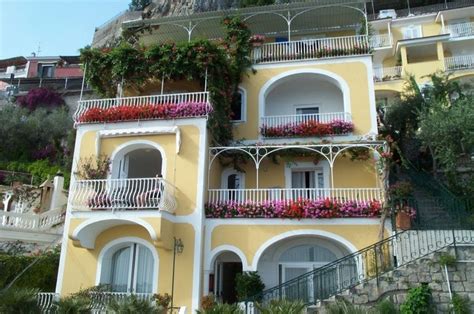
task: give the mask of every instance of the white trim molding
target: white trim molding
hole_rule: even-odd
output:
[[[96,239],[103,231],[119,225],[137,225],[146,229],[154,245],[157,246],[160,240],[153,226],[147,222],[141,219],[129,217],[130,218],[109,217],[105,216],[100,218],[93,219],[89,219],[81,223],[68,237],[74,242],[74,245],[89,249],[94,249]]]
[[[351,242],[339,235],[329,232],[321,230],[304,229],[302,230],[296,230],[285,232],[275,236],[268,240],[260,246],[254,255],[252,259],[252,263],[251,270],[256,272],[259,260],[266,250],[268,248],[272,245],[282,240],[298,236],[314,236],[321,237],[325,239],[337,242],[345,248],[351,253],[357,252],[357,249]]]
[[[230,245],[220,245],[212,250],[209,254],[206,254],[205,259],[206,259],[205,266],[205,271],[210,271],[212,274],[212,272],[214,268],[214,264],[217,258],[221,253],[226,252],[230,252],[234,253],[240,258],[242,265],[242,270],[245,271],[249,271],[252,269],[251,268],[244,253],[238,248],[234,246]]]
[[[147,241],[141,238],[135,237],[124,237],[113,240],[105,245],[100,252],[98,258],[96,275],[95,284],[99,286],[102,270],[102,266],[104,257],[108,251],[114,247],[122,244],[133,243],[141,244],[150,250],[153,256],[154,261],[153,270],[153,281],[152,292],[157,294],[158,290],[158,284],[159,280],[158,276],[159,272],[159,256],[156,248]]]

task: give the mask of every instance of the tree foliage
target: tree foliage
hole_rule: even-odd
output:
[[[117,93],[117,87],[120,83],[124,88],[132,88],[139,91],[144,83],[155,80],[191,80],[199,82],[203,88],[207,76],[207,86],[213,107],[213,112],[209,118],[208,127],[211,131],[215,144],[224,145],[232,139],[231,109],[242,75],[252,65],[249,57],[251,50],[250,39],[250,29],[238,18],[225,18],[222,22],[225,29],[225,37],[219,41],[197,40],[189,42],[153,44],[147,47],[137,47],[125,42],[111,49],[99,49],[87,47],[81,49],[81,60],[87,66],[86,79],[96,92],[109,97],[114,97]],[[127,36],[137,36],[137,34],[128,34]]]
[[[132,11],[141,11],[148,6],[151,2],[151,0],[132,0],[130,4],[129,5],[129,9]]]

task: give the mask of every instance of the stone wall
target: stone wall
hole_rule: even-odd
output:
[[[453,292],[463,297],[468,297],[471,301],[471,312],[474,313],[474,246],[458,246],[455,251],[453,247],[429,255],[420,259],[414,261],[407,265],[387,273],[379,278],[378,282],[374,279],[366,283],[359,285],[332,298],[323,302],[323,305],[334,301],[343,298],[354,304],[371,307],[382,300],[388,298],[394,303],[398,305],[402,304],[406,299],[409,288],[418,286],[422,283],[427,283],[432,290],[433,300],[438,313],[448,313],[450,308],[450,297],[444,267],[440,265],[439,258],[444,254],[449,254],[457,257],[456,265],[448,267],[448,271],[452,293]],[[319,312],[324,313],[324,309],[320,308]]]

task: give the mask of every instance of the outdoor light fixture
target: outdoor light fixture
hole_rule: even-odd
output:
[[[173,256],[172,275],[172,284],[171,297],[171,301],[170,305],[171,311],[173,311],[174,293],[175,272],[175,268],[176,254],[180,254],[184,251],[184,246],[183,241],[179,238],[174,238]]]

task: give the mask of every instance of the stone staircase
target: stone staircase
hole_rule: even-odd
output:
[[[450,246],[413,261],[406,265],[363,283],[346,290],[315,305],[308,307],[307,313],[326,313],[326,306],[333,303],[337,300],[345,300],[360,307],[368,309],[375,306],[380,301],[387,299],[394,303],[397,307],[403,303],[406,299],[408,291],[411,287],[416,287],[422,284],[426,284],[432,289],[433,302],[437,313],[449,313],[450,307],[451,299],[444,267],[439,262],[441,256],[448,254],[457,257],[456,266],[448,266],[448,273],[451,292],[471,300],[471,312],[474,313],[474,246],[470,245],[464,245],[455,247]],[[470,237],[474,236],[474,232],[470,232]]]

